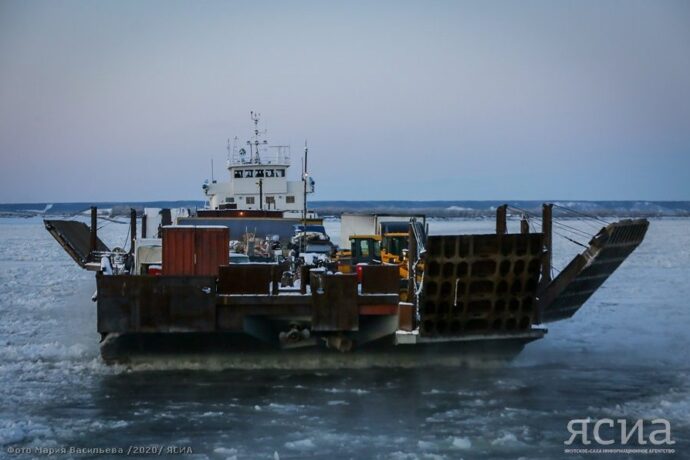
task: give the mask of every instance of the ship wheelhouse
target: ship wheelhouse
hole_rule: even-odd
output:
[[[281,211],[292,214],[302,213],[304,209],[306,194],[314,192],[314,180],[305,172],[300,180],[288,180],[288,171],[290,167],[290,148],[286,145],[270,145],[263,137],[265,130],[260,130],[258,114],[251,113],[254,123],[253,138],[246,142],[246,147],[238,148],[237,137],[231,146],[228,139],[228,157],[227,161],[228,181],[206,181],[203,188],[208,200],[208,210],[250,210]]]

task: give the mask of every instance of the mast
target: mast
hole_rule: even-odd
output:
[[[545,287],[551,280],[552,260],[553,244],[552,209],[554,204],[548,204],[544,203],[542,210],[542,232],[544,236],[544,251],[542,265],[542,281]]]
[[[259,187],[259,202],[260,210],[263,210],[263,179],[259,179],[258,183],[257,183]]]
[[[268,140],[261,140],[259,135],[264,134],[259,130],[258,126],[260,118],[260,114],[252,111],[251,110],[250,115],[254,123],[254,127],[253,140],[246,143],[250,146],[250,158],[252,163],[257,164],[261,164],[260,149],[260,145],[266,145]]]
[[[305,149],[304,153],[302,177],[303,185],[303,201],[302,224],[302,238],[300,238],[300,254],[304,251],[305,247],[303,246],[306,241],[307,209],[307,187],[308,171],[307,167],[308,153],[307,141],[305,139]]]
[[[91,208],[91,215],[90,238],[90,249],[89,253],[91,254],[98,249],[97,240],[97,207],[93,206]]]
[[[306,228],[307,210],[307,193],[308,171],[308,152],[307,141],[305,140],[304,162],[303,177],[303,224]]]

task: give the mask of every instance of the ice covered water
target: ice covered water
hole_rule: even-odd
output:
[[[690,432],[690,219],[653,220],[645,241],[572,320],[550,325],[546,338],[529,345],[511,365],[449,369],[383,369],[330,371],[240,370],[225,369],[222,361],[207,365],[192,361],[156,363],[133,367],[107,367],[99,360],[94,304],[89,300],[96,286],[92,274],[79,269],[48,234],[39,219],[0,219],[0,457],[8,455],[8,446],[121,447],[151,445],[191,447],[195,458],[396,458],[554,458],[563,456],[563,442],[568,439],[566,424],[571,418],[665,418],[671,421],[678,456],[689,455]],[[492,233],[494,221],[488,220],[437,220],[430,223],[432,233]],[[582,248],[557,237],[554,266],[561,268]],[[112,246],[124,246],[128,226],[109,223],[100,234]],[[595,231],[587,221],[569,221],[583,230]],[[337,237],[338,221],[327,221],[328,230]]]

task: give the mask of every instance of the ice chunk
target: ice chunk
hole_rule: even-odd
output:
[[[292,450],[310,450],[315,448],[315,443],[309,438],[285,443],[285,447]]]

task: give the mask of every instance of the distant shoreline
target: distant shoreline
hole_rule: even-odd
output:
[[[494,216],[496,208],[505,203],[510,204],[509,215],[519,215],[523,212],[533,215],[540,215],[543,201],[533,200],[514,200],[470,201],[456,200],[454,201],[311,201],[309,207],[323,216],[339,216],[344,213],[366,213],[408,215],[423,215],[440,218],[481,218]],[[690,201],[594,201],[555,200],[547,202],[555,203],[554,215],[562,217],[577,217],[578,213],[601,217],[690,217]],[[79,214],[87,211],[92,206],[110,210],[110,216],[128,215],[130,207],[142,212],[144,208],[202,208],[205,202],[192,200],[175,201],[75,203],[22,203],[0,204],[0,217],[62,216]]]

